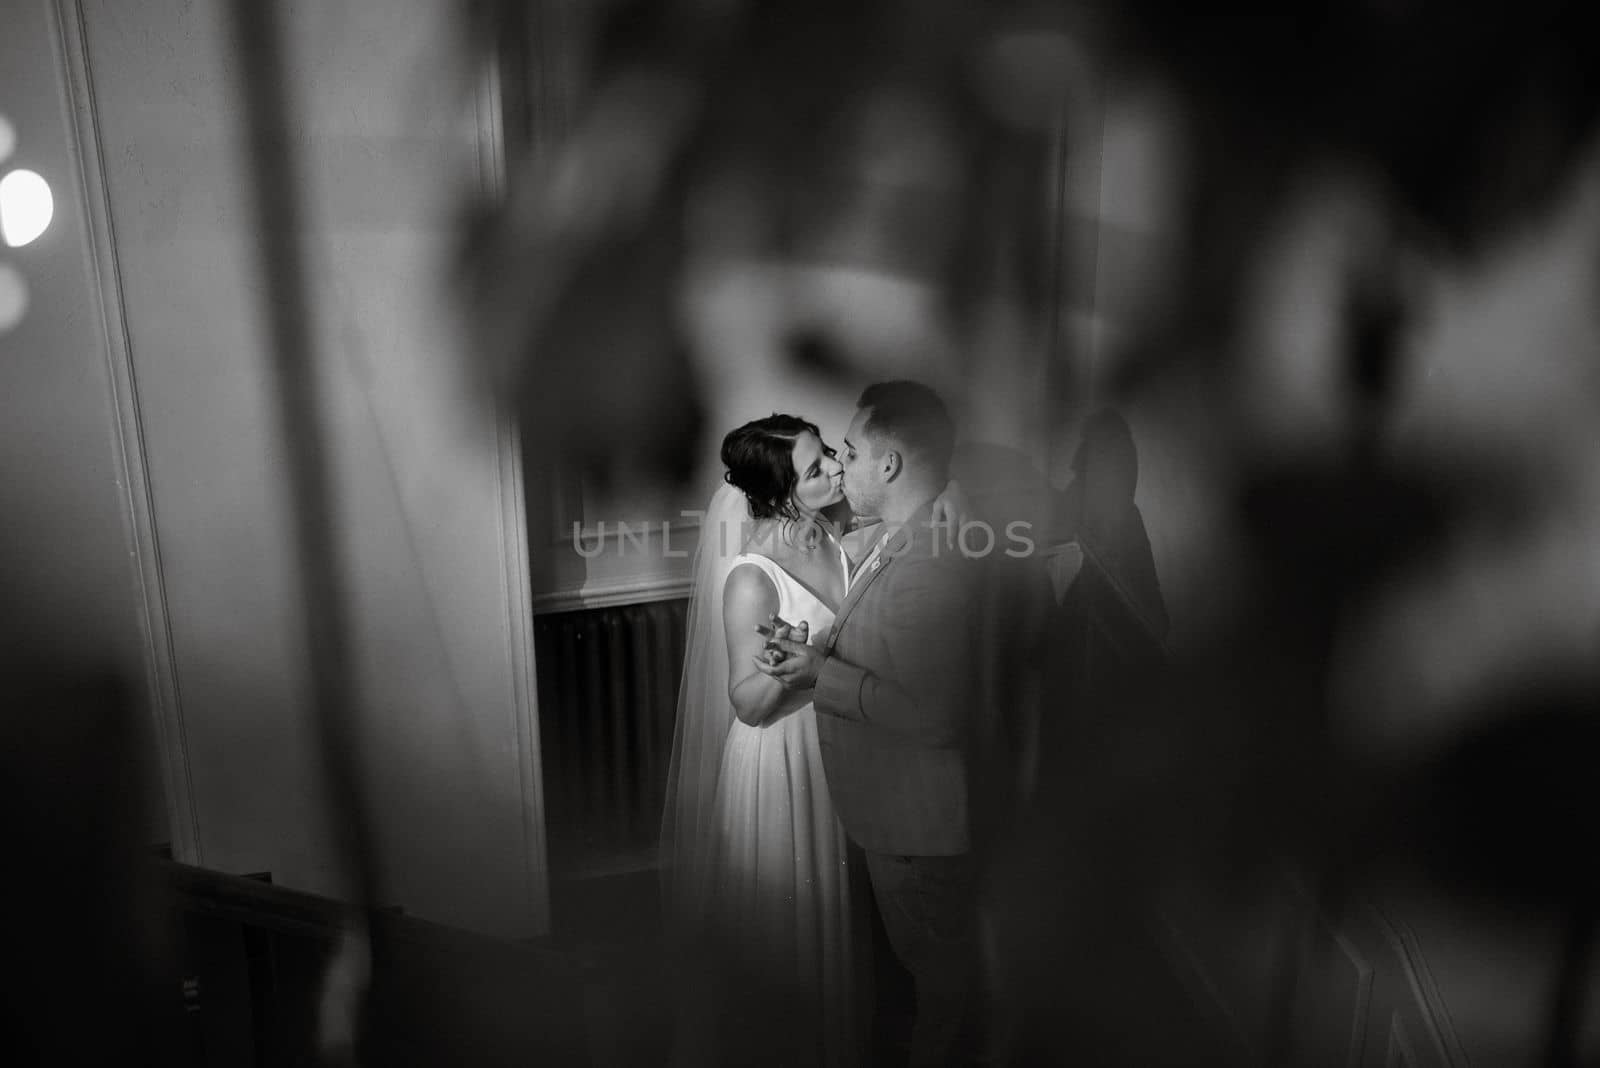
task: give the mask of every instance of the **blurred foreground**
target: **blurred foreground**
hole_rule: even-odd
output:
[[[1592,72],[1600,50],[1578,4],[1534,1],[1477,23],[1438,3],[1313,5],[1270,16],[1191,14],[1154,3],[476,2],[454,11],[463,60],[500,74],[506,159],[492,196],[474,198],[455,276],[479,360],[459,373],[518,414],[534,531],[551,526],[546,488],[569,478],[622,500],[705,485],[708,440],[756,405],[826,406],[871,377],[918,376],[954,400],[968,437],[961,483],[995,526],[1024,515],[1045,532],[1040,561],[994,574],[997,649],[1030,669],[1028,687],[996,696],[989,772],[1007,786],[987,821],[986,942],[1000,1057],[1019,1064],[1585,1064],[1600,1059],[1594,928],[1600,898],[1595,648],[1600,622],[1600,162]],[[101,655],[52,630],[49,591],[29,577],[7,601],[8,689],[19,712],[1,749],[16,871],[7,889],[18,945],[4,1004],[25,1063],[374,1063],[653,1062],[666,1047],[668,964],[648,922],[620,937],[652,890],[646,877],[613,902],[557,894],[552,938],[518,946],[383,913],[384,838],[370,833],[374,756],[351,745],[352,676],[329,486],[319,471],[304,249],[314,221],[266,241],[264,260],[285,426],[304,430],[292,498],[309,633],[323,766],[317,792],[342,851],[330,876],[358,908],[151,860],[131,765],[146,710]],[[289,179],[264,160],[289,144],[270,6],[239,3],[246,107],[261,234],[295,206]],[[183,1013],[183,978],[232,974],[240,1000],[226,1023],[198,987],[205,1037]],[[31,577],[41,549],[20,537],[0,566]],[[609,954],[601,977],[570,939],[577,927]]]

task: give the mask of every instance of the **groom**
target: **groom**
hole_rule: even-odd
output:
[[[966,745],[973,695],[969,626],[975,594],[973,561],[945,545],[944,531],[931,524],[932,503],[946,483],[954,441],[954,426],[940,397],[921,383],[898,381],[872,385],[862,395],[842,448],[843,491],[856,515],[882,519],[883,533],[852,574],[829,638],[819,647],[777,636],[772,642],[784,657],[761,669],[790,688],[813,688],[825,774],[845,832],[864,850],[873,892],[894,951],[915,980],[917,1003],[911,1064],[948,1064],[972,1053],[959,1047],[972,1036],[976,986],[973,867],[970,855]]]

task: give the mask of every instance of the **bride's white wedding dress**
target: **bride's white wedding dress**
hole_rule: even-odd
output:
[[[726,736],[715,794],[709,918],[730,956],[747,1017],[778,1024],[779,1034],[770,1035],[769,1062],[842,1064],[860,1059],[857,940],[865,931],[855,931],[847,839],[834,811],[823,769],[814,706],[810,703],[753,727],[734,718]],[[780,617],[791,624],[808,623],[813,643],[825,640],[835,613],[773,560],[757,554],[741,553],[730,562],[758,566],[778,588]]]
[[[834,621],[834,611],[771,559],[741,551],[753,521],[743,494],[724,482],[706,506],[693,568],[684,665],[663,816],[661,850],[664,919],[672,937],[677,1022],[670,1052],[672,1064],[849,1064],[863,1061],[869,953],[865,873],[852,883],[845,836],[834,812],[821,760],[814,707],[808,703],[757,728],[738,722],[728,696],[729,664],[722,608],[724,586],[732,569],[745,562],[761,569],[778,591],[780,617],[791,623],[808,622],[813,641],[824,641]]]

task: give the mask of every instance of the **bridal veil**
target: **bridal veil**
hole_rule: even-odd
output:
[[[712,496],[702,521],[700,543],[695,555],[686,626],[686,647],[662,822],[660,860],[666,917],[677,926],[701,916],[708,887],[707,875],[714,848],[715,795],[724,743],[734,717],[728,694],[728,655],[722,615],[723,584],[741,547],[750,516],[745,494],[725,482]]]

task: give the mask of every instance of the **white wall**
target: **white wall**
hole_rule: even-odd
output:
[[[22,275],[29,303],[21,323],[0,335],[0,582],[1,616],[22,629],[8,633],[1,656],[64,653],[74,659],[121,671],[136,687],[143,676],[135,565],[131,562],[125,474],[116,425],[116,405],[86,226],[64,73],[54,43],[54,6],[46,0],[9,4],[0,43],[0,110],[17,136],[10,157],[0,160],[0,175],[16,167],[37,171],[52,187],[55,208],[52,223],[36,241],[19,249],[0,248],[0,262]],[[158,778],[152,774],[150,814],[158,820],[162,812]],[[164,827],[151,827],[151,842],[165,838]]]
[[[119,472],[112,392],[96,305],[63,77],[52,46],[53,5],[33,0],[9,14],[0,49],[0,109],[18,134],[12,157],[0,162],[0,175],[18,166],[38,171],[52,187],[56,210],[50,227],[34,242],[17,250],[0,247],[0,260],[22,273],[29,293],[29,307],[19,326],[0,336],[0,492],[5,495],[4,537],[27,553],[28,567],[16,569],[30,592],[27,609],[78,635],[85,647],[103,647],[116,657],[134,652],[133,577],[126,558],[127,538],[118,497]],[[46,550],[72,544],[74,552]]]
[[[464,345],[445,289],[461,197],[478,186],[483,134],[470,85],[445,66],[456,6],[443,0],[363,0],[332,5],[285,4],[285,55],[315,344],[324,371],[333,473],[359,684],[361,755],[369,781],[385,901],[431,919],[513,936],[537,933],[547,922],[536,733],[531,708],[525,566],[514,452],[491,404],[463,387]],[[337,894],[346,884],[342,861],[332,850],[307,705],[307,660],[291,550],[284,450],[272,405],[273,384],[243,142],[242,98],[221,0],[83,0],[83,49],[95,117],[162,566],[199,862],[226,871],[270,871],[282,885]]]

